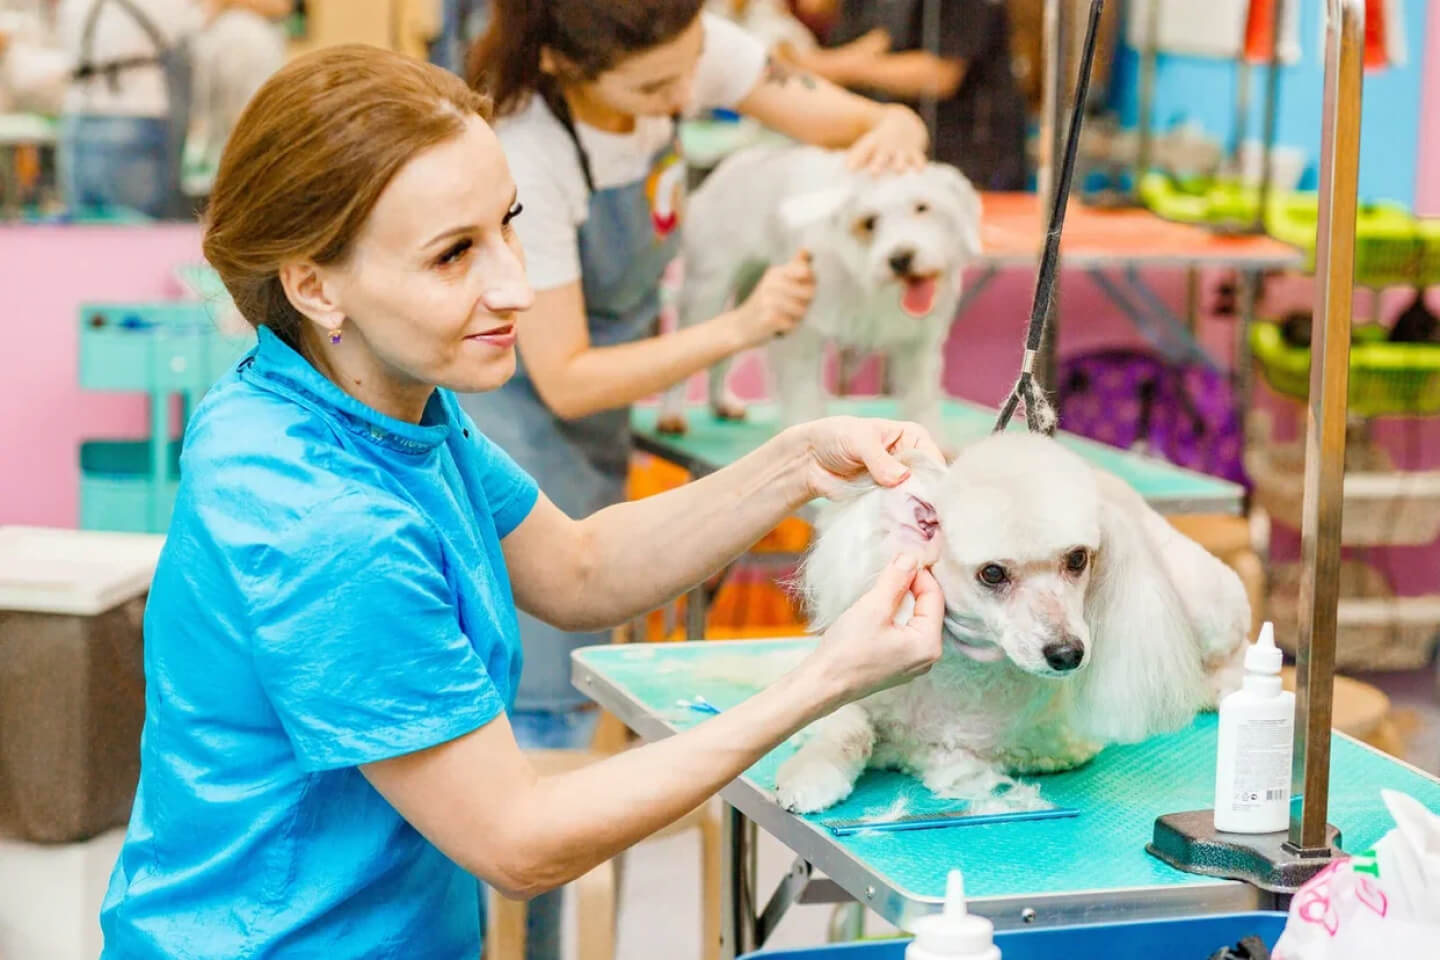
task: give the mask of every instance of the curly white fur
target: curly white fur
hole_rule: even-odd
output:
[[[812,813],[842,800],[866,765],[907,770],[938,795],[968,799],[977,810],[1042,806],[1036,787],[1016,783],[1010,776],[1054,772],[1079,766],[1110,742],[1131,742],[1181,727],[1235,684],[1251,614],[1239,576],[1157,515],[1127,484],[1093,469],[1050,437],[1013,433],[992,436],[961,451],[949,469],[927,462],[912,463],[912,477],[894,490],[868,486],[828,510],[800,582],[817,629],[823,629],[867,589],[895,551],[910,551],[931,565],[947,599],[945,652],[930,674],[847,707],[812,727],[809,739],[776,776],[779,800],[789,809]],[[1007,579],[999,586],[985,584],[979,573],[993,566],[1003,568]],[[1080,551],[1086,559],[1081,570],[1072,568]]]
[[[787,262],[802,248],[810,251],[816,290],[802,325],[769,345],[768,360],[784,426],[824,416],[828,399],[822,375],[827,344],[886,355],[904,418],[922,423],[938,436],[941,423],[943,346],[959,302],[963,268],[980,253],[981,197],[955,167],[933,163],[920,170],[878,178],[846,170],[844,152],[805,146],[770,146],[745,149],[725,159],[688,200],[683,251],[685,278],[678,318],[683,327],[707,321],[722,311],[730,298],[744,298],[769,265]],[[717,416],[743,417],[744,407],[726,388],[727,361],[709,369],[710,405]],[[683,432],[686,383],[666,393],[658,426],[668,432]]]

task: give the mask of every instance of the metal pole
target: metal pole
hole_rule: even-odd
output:
[[[1160,0],[1149,0],[1146,4],[1146,22],[1144,31],[1139,80],[1139,100],[1138,104],[1136,165],[1133,192],[1138,195],[1139,181],[1150,169],[1152,162],[1154,91],[1161,11]]]
[[[1064,120],[1064,68],[1067,48],[1065,42],[1065,7],[1069,0],[1045,0],[1043,23],[1042,51],[1045,71],[1044,75],[1039,144],[1040,157],[1037,167],[1037,192],[1039,199],[1039,215],[1043,224],[1051,203],[1051,197],[1056,175],[1056,164],[1063,150]]]
[[[1038,212],[1042,225],[1042,238],[1058,180],[1058,166],[1064,151],[1064,140],[1067,130],[1065,103],[1067,87],[1071,0],[1045,0],[1044,39],[1045,78],[1040,137],[1042,162],[1037,173],[1037,191],[1040,201]],[[1056,345],[1059,323],[1059,286],[1057,282],[1050,313],[1036,357],[1037,378],[1042,389],[1051,389],[1056,379]]]
[[[1308,405],[1302,531],[1296,722],[1292,795],[1302,798],[1297,810],[1293,803],[1288,845],[1301,852],[1325,850],[1334,662],[1341,536],[1343,482],[1363,71],[1364,0],[1328,0],[1316,263],[1321,292],[1313,323],[1311,377]]]
[[[922,45],[927,52],[938,58],[940,54],[940,5],[943,0],[923,0],[922,9]],[[930,157],[935,156],[938,127],[938,109],[936,97],[932,94],[926,94],[920,101],[921,115],[929,131],[930,149]]]
[[[1267,78],[1263,133],[1263,153],[1255,227],[1256,232],[1264,232],[1265,215],[1273,180],[1273,151],[1276,134],[1281,64],[1280,59],[1280,38],[1285,18],[1286,0],[1275,0]],[[1358,116],[1356,120],[1358,139]],[[1330,87],[1327,79],[1327,93]]]

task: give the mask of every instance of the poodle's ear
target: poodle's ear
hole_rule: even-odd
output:
[[[911,476],[894,488],[879,487],[869,480],[855,484],[847,494],[823,509],[816,525],[816,534],[798,581],[811,615],[812,626],[823,629],[865,592],[893,556],[902,552],[914,555],[922,566],[937,562],[943,545],[943,532],[936,504],[944,474],[943,466],[928,459],[902,457],[911,469]]]
[[[1086,600],[1086,617],[1092,648],[1091,660],[1076,681],[1076,723],[1089,735],[1102,741],[1133,742],[1184,726],[1210,699],[1197,640],[1181,599],[1146,528],[1144,512],[1135,512],[1133,502],[1120,490],[1101,483],[1101,539]]]

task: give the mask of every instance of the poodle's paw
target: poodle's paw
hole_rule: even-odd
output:
[[[747,409],[745,403],[732,394],[728,392],[712,403],[711,408],[714,416],[718,419],[728,421],[741,421],[747,418]]]
[[[688,424],[684,414],[672,413],[666,413],[658,417],[656,427],[658,433],[673,435],[682,435],[687,432]]]
[[[1067,771],[1080,767],[1092,759],[1101,749],[1099,744],[1075,736],[1065,736],[1042,746],[1014,746],[997,756],[997,763],[1007,772],[1014,775],[1048,774]]]
[[[854,785],[854,780],[847,771],[822,756],[808,755],[803,749],[781,765],[776,778],[776,797],[781,806],[794,813],[814,813],[828,808],[849,797]]]

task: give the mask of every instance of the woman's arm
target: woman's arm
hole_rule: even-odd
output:
[[[852,165],[876,171],[910,169],[925,163],[929,135],[922,120],[909,108],[895,104],[882,104],[857,95],[808,72],[787,67],[772,57],[754,88],[739,103],[737,109],[776,130],[805,143],[832,148],[850,148]]]
[[[943,100],[953,96],[964,78],[966,65],[962,60],[939,57],[928,51],[919,50],[861,56],[826,57],[822,51],[797,51],[792,55],[798,68],[812,71],[836,84],[878,91],[893,96],[912,100],[928,96]]]
[[[839,417],[817,421],[787,430],[760,448],[716,473],[662,494],[609,507],[581,520],[571,520],[542,496],[527,519],[502,542],[517,605],[541,619],[572,631],[591,630],[610,626],[657,607],[718,571],[806,501],[835,492],[836,485],[865,470],[886,487],[903,482],[909,471],[896,457],[916,448],[943,462],[938,450],[925,432],[913,424]]]
[[[470,734],[423,751],[363,766],[361,771],[406,820],[457,863],[513,899],[529,897],[566,884],[690,812],[800,728],[847,702],[923,674],[940,655],[944,600],[930,573],[898,557],[873,589],[827,631],[814,653],[794,671],[748,700],[686,732],[566,774],[540,778],[517,746],[504,715]],[[915,597],[914,615],[904,626],[895,626],[893,619],[907,592]]]
[[[814,289],[807,258],[797,257],[792,263],[770,268],[749,298],[737,308],[671,334],[612,346],[591,346],[580,281],[537,292],[534,305],[517,324],[519,350],[542,402],[558,417],[569,420],[628,405],[665,390],[721,360],[793,328],[803,316]]]

